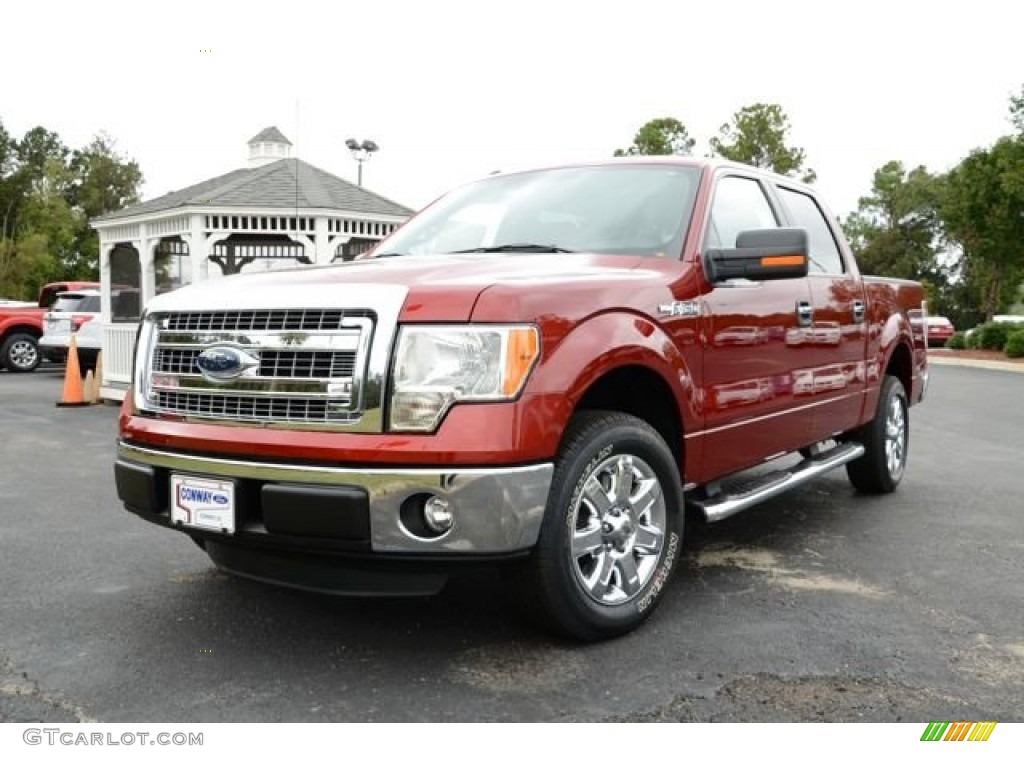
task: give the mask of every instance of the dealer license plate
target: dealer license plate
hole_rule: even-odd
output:
[[[232,481],[220,480],[176,474],[171,474],[171,519],[173,523],[180,523],[184,526],[228,533],[235,533],[235,487]]]

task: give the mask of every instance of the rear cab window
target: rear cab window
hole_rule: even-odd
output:
[[[808,194],[784,187],[776,187],[779,197],[789,213],[794,226],[806,229],[808,236],[810,272],[832,275],[841,275],[846,272],[837,242],[824,214],[812,196]]]

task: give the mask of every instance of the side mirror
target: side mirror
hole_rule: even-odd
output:
[[[765,280],[800,278],[808,275],[808,238],[805,228],[775,228],[743,231],[738,235],[735,249],[711,249],[705,253],[705,262],[709,281],[713,283],[736,278],[743,278],[756,281]]]

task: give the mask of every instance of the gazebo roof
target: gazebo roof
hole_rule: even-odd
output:
[[[286,158],[259,167],[240,169],[94,219],[95,223],[163,212],[189,206],[201,206],[211,208],[239,208],[292,210],[313,208],[332,209],[363,214],[409,217],[414,211],[391,200],[358,186],[296,158]],[[275,127],[260,132],[253,140],[286,140]],[[270,132],[274,132],[281,139],[261,139]]]
[[[260,142],[271,142],[282,143],[290,145],[292,144],[279,130],[275,125],[264,129],[248,141],[249,144]]]

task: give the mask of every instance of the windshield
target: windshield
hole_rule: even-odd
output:
[[[480,251],[575,252],[630,254],[678,258],[693,207],[700,171],[695,167],[660,165],[616,165],[545,170],[491,177],[453,191],[401,228],[374,251],[379,257]]]

